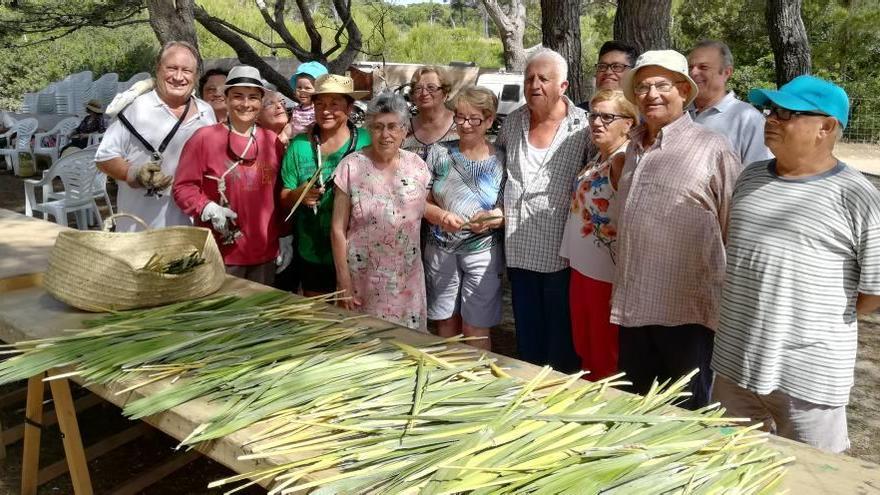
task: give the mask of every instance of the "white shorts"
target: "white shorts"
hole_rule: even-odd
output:
[[[504,268],[503,249],[501,244],[480,252],[459,254],[447,252],[433,245],[429,242],[425,248],[424,263],[427,299],[427,317],[432,320],[444,320],[460,313],[464,322],[475,327],[490,327],[500,324],[502,316],[502,289],[501,285]]]

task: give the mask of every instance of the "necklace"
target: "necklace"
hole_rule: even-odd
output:
[[[258,154],[258,144],[255,138],[255,134],[256,124],[252,125],[249,134],[248,142],[242,155],[239,155],[233,151],[231,144],[232,126],[227,118],[227,139],[226,143],[227,153],[229,157],[237,162],[245,162],[256,161]],[[252,157],[246,157],[248,150],[252,143],[254,146],[254,152]]]

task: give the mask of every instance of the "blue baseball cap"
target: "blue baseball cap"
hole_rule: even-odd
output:
[[[291,87],[295,87],[297,77],[304,75],[311,77],[313,80],[323,75],[328,74],[328,69],[322,64],[315,61],[301,63],[297,68],[295,73],[291,76],[290,81]]]
[[[844,89],[833,83],[811,75],[803,75],[795,78],[781,87],[777,90],[763,89],[751,89],[748,95],[750,101],[759,106],[765,106],[771,103],[781,108],[796,111],[805,111],[822,113],[836,118],[843,128],[848,124],[849,102],[848,96]]]

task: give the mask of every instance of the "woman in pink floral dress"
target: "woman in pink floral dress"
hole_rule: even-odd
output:
[[[366,116],[366,122],[373,144],[348,156],[339,163],[334,180],[336,188],[331,229],[331,236],[338,288],[348,298],[341,301],[342,306],[374,315],[384,320],[426,332],[426,298],[419,237],[420,224],[425,208],[430,175],[427,166],[420,157],[399,147],[406,135],[409,114],[405,101],[398,95],[382,93],[369,104]]]
[[[615,215],[616,185],[623,163],[623,157],[628,141],[628,130],[638,122],[637,109],[626,100],[621,91],[601,90],[591,99],[589,120],[591,139],[597,152],[578,175],[573,185],[571,209],[563,234],[560,256],[569,259],[571,268],[569,296],[572,337],[576,352],[580,356],[582,369],[590,371],[589,379],[596,380],[612,375],[617,371],[618,344],[617,327],[610,323],[610,302],[616,262],[616,220]]]

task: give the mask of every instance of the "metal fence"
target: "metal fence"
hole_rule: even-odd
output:
[[[850,97],[851,106],[849,123],[844,132],[843,141],[851,143],[863,143],[880,144],[880,98],[876,97],[869,98],[855,97]]]

